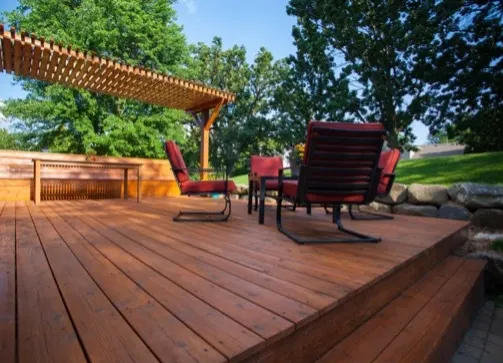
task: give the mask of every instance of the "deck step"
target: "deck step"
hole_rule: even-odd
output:
[[[344,362],[371,363],[412,363],[447,362],[468,328],[474,313],[483,300],[483,270],[485,265],[484,261],[467,260],[450,256],[357,329],[325,354],[317,363],[340,363]]]

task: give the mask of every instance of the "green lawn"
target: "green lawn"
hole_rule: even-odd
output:
[[[472,154],[455,156],[410,160],[400,161],[396,170],[397,178],[397,182],[408,184],[416,183],[427,184],[440,184],[448,186],[458,182],[471,182],[503,185],[503,152],[494,152],[492,153]],[[248,174],[236,176],[232,178],[237,184],[247,184],[248,178]]]

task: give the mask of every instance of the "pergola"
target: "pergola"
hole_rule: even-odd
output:
[[[0,23],[0,72],[5,72],[50,83],[58,84],[71,88],[84,89],[94,92],[171,108],[183,110],[192,114],[201,130],[200,164],[201,168],[208,168],[209,152],[209,135],[210,127],[215,121],[222,106],[235,100],[234,94],[198,83],[161,73],[154,70],[100,57],[92,53],[55,43],[25,32],[16,32],[15,28],[4,32],[4,26]]]

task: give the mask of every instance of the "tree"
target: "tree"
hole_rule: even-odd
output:
[[[192,72],[190,77],[207,84],[236,93],[236,101],[231,105],[224,107],[220,113],[217,121],[212,127],[210,147],[210,161],[213,166],[231,165],[240,170],[246,170],[250,154],[271,154],[279,150],[279,144],[274,139],[275,125],[271,117],[271,100],[276,87],[279,63],[274,61],[270,52],[263,48],[259,50],[251,66],[246,60],[246,49],[242,46],[237,46],[224,50],[221,38],[215,37],[211,46],[200,43],[192,48],[193,62],[189,68]],[[192,139],[199,138],[199,131],[196,127],[192,132]]]
[[[460,1],[453,16],[453,25],[442,43],[434,63],[435,76],[431,83],[441,106],[429,114],[426,122],[433,131],[443,128],[448,129],[453,136],[457,136],[460,142],[467,145],[466,152],[477,152],[503,150],[503,21],[503,2],[499,1],[482,0],[478,1]]]
[[[436,57],[441,41],[451,29],[453,8],[446,3],[428,0],[416,1],[396,1],[358,0],[354,1],[338,0],[291,0],[286,10],[289,14],[297,17],[297,24],[293,33],[298,45],[308,46],[316,49],[302,55],[308,58],[312,65],[321,66],[325,73],[333,72],[349,82],[351,91],[357,91],[359,101],[352,101],[341,110],[351,113],[353,120],[369,122],[382,122],[389,133],[390,146],[405,145],[411,141],[412,135],[410,126],[413,120],[423,121],[429,107],[436,101],[429,91],[428,79],[433,77],[432,59]],[[326,94],[327,98],[337,100],[341,93]],[[335,101],[335,105],[341,105],[341,101]]]
[[[183,141],[184,133],[182,121],[187,118],[182,112],[78,90],[70,89],[37,81],[18,79],[28,93],[27,100],[8,100],[3,110],[4,115],[21,120],[17,127],[25,140],[36,150],[47,148],[52,151],[76,153],[96,152],[100,155],[158,157],[164,156],[160,139],[168,137]],[[186,43],[180,27],[175,22],[174,0],[83,0],[71,1],[49,0],[21,0],[15,11],[4,14],[8,22],[19,30],[30,32],[82,49],[95,51],[101,56],[122,60],[131,64],[153,68],[159,71],[184,75],[188,54]]]
[[[20,145],[16,135],[9,133],[7,129],[0,128],[0,149],[7,150],[18,150],[20,147]]]

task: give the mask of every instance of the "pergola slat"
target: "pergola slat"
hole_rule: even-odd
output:
[[[225,104],[234,100],[234,94],[163,74],[150,69],[140,70],[131,66],[109,61],[78,51],[74,51],[59,44],[55,45],[53,41],[47,42],[42,38],[29,37],[24,34],[16,34],[14,30],[7,32],[0,25],[0,36],[2,44],[0,51],[0,70],[53,83],[61,84],[69,87],[80,88],[124,98],[132,99],[167,107],[187,110],[204,105],[213,108],[222,102]]]

